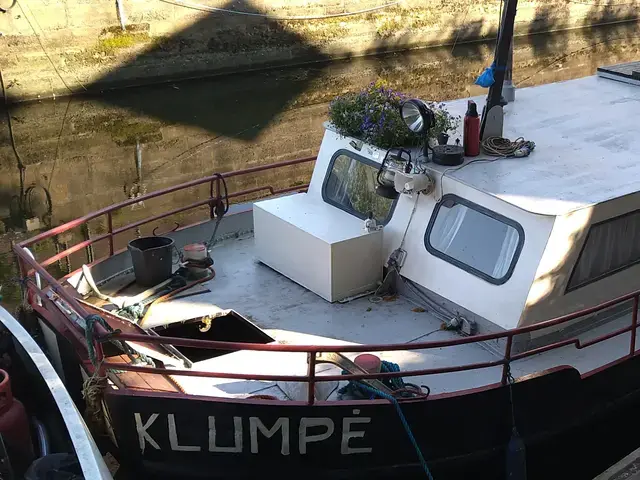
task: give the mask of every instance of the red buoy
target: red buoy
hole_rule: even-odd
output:
[[[13,397],[9,374],[5,371],[0,369],[0,433],[12,459],[12,463],[16,466],[30,464],[34,456],[33,447],[30,434],[30,429],[28,417],[25,408],[21,402]]]

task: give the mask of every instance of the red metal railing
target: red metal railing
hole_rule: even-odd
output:
[[[306,345],[254,344],[234,342],[224,342],[126,333],[110,334],[100,325],[96,323],[96,354],[102,368],[153,374],[254,380],[307,382],[308,386],[308,404],[314,404],[314,383],[326,381],[378,378],[410,377],[467,371],[502,366],[501,384],[506,384],[511,362],[569,345],[582,349],[629,332],[631,337],[627,358],[636,355],[635,335],[637,327],[640,291],[636,291],[596,306],[533,325],[502,332],[445,340],[405,344],[329,345]],[[313,161],[312,157],[208,177],[145,195],[98,211],[50,230],[14,246],[14,251],[18,259],[23,278],[27,279],[36,272],[48,285],[48,290],[80,317],[86,318],[89,314],[80,302],[46,271],[46,266],[97,241],[109,239],[109,255],[114,255],[113,237],[144,224],[204,205],[211,204],[220,191],[220,184],[214,185],[221,177],[226,178]],[[307,354],[308,368],[306,375],[276,375],[231,373],[144,367],[105,361],[100,343],[114,338],[125,341],[233,351],[238,350],[281,352],[298,352]],[[426,350],[488,341],[506,339],[504,357],[490,361],[444,367],[409,370],[400,372],[384,373],[317,376],[315,370],[317,353],[330,351],[348,353]],[[578,338],[567,339],[512,355],[514,338],[520,335],[559,325],[615,306],[633,299],[633,308],[630,325],[582,343]],[[210,198],[116,229],[113,228],[112,212],[134,203],[210,182]],[[39,263],[23,248],[79,226],[102,215],[107,215],[108,232],[95,238],[77,244]],[[37,301],[31,302],[34,308],[72,341],[81,353],[86,351],[83,329],[63,312],[61,306],[47,296],[47,289],[38,286],[30,279],[26,286],[37,297],[41,298],[42,306]],[[266,186],[233,193],[228,196],[232,198],[261,191],[268,191],[272,194],[304,189],[308,186],[293,187],[279,190]]]
[[[225,179],[253,174],[261,172],[315,161],[316,157],[305,158],[264,165],[226,173],[213,175],[153,192],[115,204],[48,230],[18,244],[21,247],[27,247],[78,227],[87,223],[92,220],[103,216],[107,216],[107,233],[98,236],[79,243],[41,262],[40,265],[46,267],[69,255],[100,241],[108,239],[109,243],[109,255],[114,255],[114,236],[152,222],[205,205],[211,205],[221,194],[221,187],[220,182]],[[149,217],[114,230],[113,225],[113,212],[137,203],[204,184],[210,184],[210,194],[209,198],[160,214]],[[267,190],[271,195],[275,195],[295,191],[302,191],[308,189],[308,184],[276,190],[270,185],[233,192],[227,196],[231,199]]]

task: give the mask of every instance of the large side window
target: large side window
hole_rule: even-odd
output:
[[[503,284],[508,280],[514,269],[524,242],[524,231],[517,222],[454,195],[445,195],[435,208],[425,234],[425,246],[430,253],[493,284]]]
[[[591,226],[584,244],[568,283],[567,291],[573,290],[592,282],[596,281],[640,262],[640,209],[633,212],[604,221]]]
[[[377,174],[379,166],[374,162],[344,150],[340,150],[332,157],[322,188],[322,196],[324,201],[362,219],[366,219],[371,211],[379,224],[386,224],[391,217],[395,201],[377,195],[375,191]]]

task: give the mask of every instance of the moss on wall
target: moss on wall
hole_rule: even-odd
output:
[[[80,134],[85,133],[98,133],[110,135],[113,140],[120,146],[135,145],[137,141],[144,143],[154,142],[162,140],[161,128],[162,124],[158,122],[150,121],[139,121],[121,112],[108,112],[85,118],[82,122],[77,125],[76,132]]]
[[[149,24],[129,25],[124,32],[120,27],[111,27],[102,30],[95,43],[91,44],[79,52],[67,53],[63,55],[67,64],[72,65],[92,65],[104,63],[116,57],[124,51],[130,50],[135,47],[146,46],[153,40],[149,33]]]

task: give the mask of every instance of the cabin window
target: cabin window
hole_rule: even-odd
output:
[[[494,212],[454,195],[445,195],[435,208],[425,234],[425,246],[430,253],[493,284],[504,284],[511,276],[524,242],[524,231],[518,223]]]
[[[362,219],[367,219],[371,211],[378,224],[386,224],[390,218],[395,205],[395,201],[376,195],[375,188],[377,184],[376,178],[379,167],[376,163],[346,150],[340,150],[333,155],[323,184],[322,195],[325,202]]]
[[[567,286],[567,291],[570,291],[613,274],[640,262],[640,210],[639,210],[592,225],[590,229]]]

